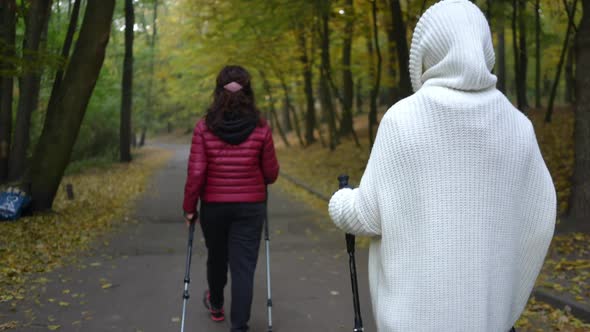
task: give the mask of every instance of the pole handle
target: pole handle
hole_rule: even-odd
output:
[[[346,232],[345,239],[346,237],[347,252],[350,254],[354,254],[355,252],[355,235],[347,233]]]
[[[339,189],[348,188],[350,188],[349,183],[349,177],[347,174],[343,174],[339,176],[338,177],[339,185]]]
[[[355,251],[355,236],[347,233],[346,236],[347,252],[350,253],[354,253]],[[350,188],[349,183],[349,177],[347,174],[343,174],[339,176],[338,175],[339,189],[347,188]]]

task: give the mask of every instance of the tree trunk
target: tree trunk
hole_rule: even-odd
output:
[[[284,107],[282,111],[282,126],[285,132],[288,133],[292,131],[292,125],[290,115],[290,109],[285,99]]]
[[[565,92],[565,101],[570,104],[575,103],[575,83],[574,68],[575,52],[574,47],[569,47],[565,69],[565,81],[566,85]]]
[[[392,15],[389,15],[388,18],[385,18],[385,26],[386,28],[388,45],[387,50],[388,57],[387,58],[388,63],[387,66],[387,73],[389,77],[388,81],[390,82],[391,86],[387,90],[387,94],[389,99],[392,104],[397,100],[397,90],[398,80],[396,68],[397,66],[396,41],[396,37],[395,30],[392,19]],[[389,0],[384,0],[386,5]]]
[[[356,110],[356,114],[362,114],[363,110],[363,105],[362,86],[362,82],[361,78],[357,78],[356,89],[355,98]]]
[[[576,119],[575,124],[575,161],[574,172],[572,180],[572,192],[570,198],[570,208],[569,212],[570,220],[582,229],[590,232],[590,0],[582,0],[583,6],[583,15],[576,36],[576,98],[577,100],[575,114]]]
[[[46,118],[41,136],[33,155],[33,159],[26,178],[30,183],[33,198],[32,207],[33,211],[46,210],[51,208],[56,193],[68,163],[89,101],[93,91],[103,63],[111,29],[111,24],[116,0],[88,0],[87,7],[79,36],[69,65],[66,71],[57,101],[56,112],[51,116]]]
[[[133,86],[133,51],[134,33],[135,17],[133,5],[133,0],[125,0],[125,51],[123,71],[122,84],[121,119],[120,120],[120,162],[129,162],[132,160],[131,151],[131,130]]]
[[[15,0],[8,0],[0,2],[0,42],[3,46],[3,51],[0,55],[0,70],[5,73],[0,77],[0,183],[2,183],[7,179],[9,171],[9,161],[12,133],[12,123],[14,79],[15,65],[10,59],[15,58],[16,26],[16,4]]]
[[[305,121],[305,140],[307,147],[315,142],[314,132],[316,125],[316,118],[314,100],[313,92],[312,71],[311,64],[308,55],[305,33],[301,27],[298,34],[299,47],[301,53],[300,60],[302,64],[304,83],[304,90],[306,102]]]
[[[505,94],[507,93],[506,88],[506,64],[505,53],[506,55],[505,46],[505,5],[503,1],[498,2],[498,11],[499,11],[497,23],[498,28],[498,40],[497,63],[497,74],[498,80],[497,85],[498,89]]]
[[[328,122],[328,142],[330,150],[333,151],[338,143],[337,140],[335,112],[329,82],[329,78],[328,76],[331,69],[330,58],[330,42],[329,19],[331,5],[330,1],[320,3],[320,20],[321,56],[321,64],[319,88],[320,92],[320,100],[322,107],[322,111]]]
[[[375,70],[375,79],[374,84],[371,91],[370,110],[369,115],[369,125],[368,123],[369,130],[369,134],[370,146],[373,147],[374,140],[373,127],[377,125],[377,98],[379,93],[381,77],[382,57],[380,49],[378,32],[377,15],[377,6],[376,1],[372,1],[372,20],[373,36],[375,47],[375,52],[377,56],[377,68],[373,70]],[[399,2],[396,0],[392,0],[392,2],[397,1],[399,6]],[[401,15],[401,9],[400,12]],[[398,47],[399,50],[399,44]]]
[[[293,107],[291,108],[290,109],[290,113],[292,117],[292,122],[294,125],[295,131],[299,142],[301,147],[305,147],[305,142],[304,140],[301,132],[300,119],[295,108]]]
[[[30,124],[32,112],[37,109],[39,97],[41,80],[41,70],[39,64],[40,58],[39,54],[42,35],[48,23],[48,19],[52,0],[37,0],[30,2],[30,6],[27,11],[25,19],[26,24],[25,35],[23,46],[23,60],[27,66],[32,66],[19,78],[19,95],[18,108],[14,136],[14,141],[10,157],[10,166],[9,178],[13,180],[19,179],[23,174],[26,167],[26,161],[30,140]]]
[[[399,100],[412,94],[412,89],[409,74],[409,54],[407,42],[407,35],[406,26],[403,20],[403,16],[401,6],[399,0],[390,0],[390,6],[393,26],[394,28],[397,54],[399,79]],[[381,51],[377,51],[379,57]],[[375,8],[376,11],[376,4],[372,4]],[[377,50],[379,48],[377,44],[376,46]]]
[[[149,76],[147,90],[147,106],[143,118],[143,129],[149,125],[152,119],[151,117],[153,113],[154,108],[154,104],[153,87],[154,81],[156,44],[158,36],[158,31],[157,26],[158,16],[159,0],[154,0],[153,6],[152,25],[152,32],[151,37],[149,40],[150,51],[149,70]]]
[[[535,5],[535,60],[536,58],[535,65],[535,106],[538,110],[541,106],[541,44],[541,40],[540,35],[541,35],[540,4],[540,0],[536,0]]]
[[[374,84],[376,78],[375,55],[375,51],[373,43],[372,29],[370,23],[366,26],[366,30],[364,31],[368,58],[367,65],[368,63],[368,76],[369,84],[371,84],[371,90],[369,93],[369,100],[372,95],[372,84]]]
[[[134,148],[138,147],[137,146],[137,134],[134,130],[131,134],[131,146]]]
[[[284,130],[283,130],[275,108],[275,101],[272,93],[272,89],[270,83],[267,78],[265,73],[259,69],[260,75],[263,81],[263,86],[266,92],[269,97],[269,104],[270,104],[269,108],[271,119],[271,127],[274,119],[274,122],[281,138],[286,147],[290,147],[290,144],[287,139]]]
[[[517,108],[522,111],[524,110],[522,98],[521,87],[522,87],[521,82],[520,55],[520,51],[518,43],[518,30],[517,26],[519,10],[519,0],[513,0],[512,3],[513,10],[512,21],[512,34],[514,61],[515,88],[516,92],[517,104]]]
[[[520,83],[519,81],[520,89],[522,106],[521,110],[526,110],[529,106],[527,95],[527,90],[528,56],[526,36],[526,0],[519,0],[519,7],[518,11],[519,19],[519,54],[520,58],[519,62],[520,76]]]
[[[289,117],[289,123],[294,125],[295,132],[301,147],[304,147],[305,145],[301,132],[298,118],[294,107],[291,101],[291,98],[288,87],[283,74],[279,72],[278,74],[284,94],[284,100],[286,112],[286,116]],[[291,114],[293,117],[292,122],[290,119]]]
[[[342,60],[343,69],[342,73],[343,81],[343,105],[342,116],[340,124],[340,136],[347,136],[353,133],[353,106],[354,84],[351,68],[351,59],[354,24],[354,5],[353,0],[347,0],[345,9],[346,17],[345,16],[346,21],[344,29],[343,51]]]
[[[56,73],[53,84],[50,97],[47,108],[47,114],[53,113],[55,109],[56,100],[63,78],[64,69],[71,52],[71,46],[73,42],[73,38],[76,31],[77,27],[81,4],[81,0],[75,0],[72,10],[69,23],[68,30],[64,42],[61,55],[64,61],[64,66],[59,68]]]
[[[142,129],[139,143],[139,147],[143,147],[145,144],[146,140],[147,128],[144,126]],[[168,126],[169,128],[171,127],[169,126]]]
[[[555,99],[560,79],[561,73],[565,60],[565,56],[567,51],[572,28],[574,23],[568,20],[568,24],[559,60],[557,67],[555,79],[554,79],[551,92],[548,103],[547,111],[545,117],[545,122],[547,123],[551,122],[554,104]],[[577,5],[578,0],[574,0],[571,8],[565,8],[570,13],[569,17],[575,17],[575,13]]]

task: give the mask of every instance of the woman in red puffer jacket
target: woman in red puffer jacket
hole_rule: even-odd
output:
[[[208,251],[207,268],[208,289],[204,296],[204,302],[214,321],[224,321],[224,288],[227,282],[227,272],[229,263],[232,283],[231,331],[247,331],[253,292],[253,281],[266,206],[266,186],[276,181],[279,169],[270,128],[256,107],[249,73],[241,66],[227,66],[218,74],[214,96],[214,100],[205,117],[197,123],[193,136],[189,159],[183,207],[186,222],[199,218]],[[200,216],[195,208],[201,198]]]

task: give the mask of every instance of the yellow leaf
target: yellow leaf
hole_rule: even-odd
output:
[[[49,330],[54,331],[59,329],[62,327],[59,325],[49,325],[48,328]]]

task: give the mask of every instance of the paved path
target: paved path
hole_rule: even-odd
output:
[[[187,235],[186,228],[182,222],[180,208],[185,177],[187,146],[167,145],[176,152],[174,157],[153,179],[152,190],[138,202],[135,214],[139,224],[127,226],[109,239],[109,244],[99,248],[83,258],[86,268],[72,266],[48,275],[50,280],[40,292],[40,304],[31,303],[7,315],[19,319],[31,314],[36,317],[33,324],[19,331],[48,331],[48,325],[60,325],[59,331],[146,331],[178,331],[180,327],[181,303]],[[353,319],[349,274],[343,234],[329,225],[325,218],[309,210],[304,204],[294,201],[276,188],[272,188],[269,205],[269,216],[271,231],[271,261],[274,309],[274,332],[305,331],[352,331]],[[201,303],[201,294],[206,287],[204,266],[206,253],[200,231],[197,231],[193,256],[192,279],[190,291],[193,296],[189,302],[188,311],[187,331],[229,331],[229,323],[214,323],[210,321]],[[255,295],[250,325],[253,332],[266,331],[266,296],[264,247],[262,243],[255,283]],[[362,250],[357,253],[357,260],[365,331],[375,331],[370,308],[366,275],[367,252]],[[110,288],[102,289],[104,283],[112,284]],[[227,286],[226,299],[230,298]],[[24,307],[32,309],[28,314]],[[69,303],[60,305],[60,300]]]

